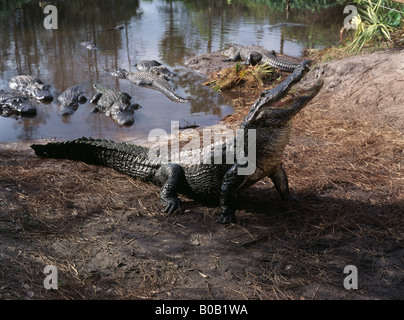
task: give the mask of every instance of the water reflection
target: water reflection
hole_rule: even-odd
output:
[[[338,31],[343,20],[342,8],[333,6],[327,1],[321,1],[324,8],[314,12],[306,8],[293,8],[286,22],[303,23],[307,26],[271,28],[275,24],[286,21],[284,6],[284,1],[241,1],[215,0],[193,1],[189,0],[175,1],[154,0],[149,1],[129,0],[65,1],[29,2],[19,1],[1,1],[0,8],[0,89],[8,89],[8,79],[18,74],[32,74],[51,84],[52,92],[56,97],[72,85],[81,83],[88,99],[94,92],[91,84],[98,80],[108,87],[128,92],[143,107],[135,112],[135,123],[131,128],[120,127],[106,116],[89,113],[93,106],[90,102],[81,105],[71,117],[59,116],[59,106],[56,98],[51,104],[37,104],[38,114],[35,118],[0,118],[0,141],[25,140],[56,137],[62,140],[87,135],[125,140],[146,138],[149,131],[157,127],[169,130],[171,120],[183,120],[203,126],[216,123],[232,110],[225,98],[202,85],[204,78],[183,67],[183,61],[194,55],[222,49],[226,43],[259,44],[276,51],[298,57],[306,46],[319,46],[338,41]],[[179,104],[169,100],[161,93],[135,86],[128,81],[111,77],[107,71],[121,67],[136,72],[134,64],[141,59],[157,59],[178,73],[173,80],[179,94],[190,99],[189,104]],[[43,5],[50,3],[58,7],[58,30],[46,30],[43,26]],[[88,40],[96,45],[97,50],[90,50],[80,44]],[[115,29],[116,25],[124,28]]]

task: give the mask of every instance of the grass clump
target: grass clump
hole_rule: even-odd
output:
[[[359,52],[363,49],[365,45],[370,45],[374,47],[379,47],[392,42],[391,33],[398,29],[402,23],[404,11],[404,5],[389,1],[379,0],[375,3],[369,0],[358,0],[357,3],[363,6],[359,10],[358,14],[354,19],[353,23],[357,26],[351,42],[347,45],[347,49],[352,52]]]
[[[266,64],[260,64],[253,66],[244,65],[238,62],[234,67],[231,67],[223,70],[218,74],[215,79],[209,81],[204,83],[204,85],[208,85],[215,91],[220,92],[223,90],[229,90],[241,84],[245,84],[247,86],[263,86],[265,81],[276,77],[272,67]]]

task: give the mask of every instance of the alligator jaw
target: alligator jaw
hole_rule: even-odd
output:
[[[111,116],[119,125],[124,126],[129,126],[133,125],[135,121],[133,111],[133,107],[117,103],[115,103],[107,110],[106,114],[107,116]]]
[[[20,115],[29,116],[35,116],[37,113],[37,108],[25,102],[20,102],[16,108],[16,112],[17,111],[22,114]]]
[[[44,89],[46,90],[39,90],[33,93],[34,97],[38,100],[47,101],[51,101],[53,100],[53,96],[52,95],[49,91],[49,90]]]
[[[276,101],[264,102],[256,106],[256,108],[249,115],[248,127],[253,127],[257,126],[262,127],[277,127],[289,121],[302,109],[316,96],[321,89],[324,83],[322,79],[318,79],[314,84],[312,84],[307,88],[298,89],[289,97]]]

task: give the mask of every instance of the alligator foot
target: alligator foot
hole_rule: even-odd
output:
[[[171,214],[175,212],[177,209],[180,214],[181,214],[184,212],[181,201],[179,198],[175,197],[167,197],[163,199],[166,206],[163,212],[166,213]]]
[[[234,213],[230,214],[226,214],[222,213],[215,222],[218,223],[222,224],[237,223],[237,220]]]

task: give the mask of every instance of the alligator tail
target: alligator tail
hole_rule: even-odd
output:
[[[173,92],[165,92],[166,96],[173,100],[181,103],[185,103],[189,102],[189,100],[178,95],[177,93]]]
[[[283,71],[292,72],[297,68],[301,65],[300,64],[287,62],[279,59],[277,58],[268,57],[268,59],[264,62],[267,64],[273,67],[281,69]]]
[[[159,91],[164,94],[170,99],[177,102],[184,103],[190,102],[189,101],[189,100],[185,98],[182,97],[175,92],[173,88],[167,88],[166,86],[159,83],[153,83],[153,88]]]
[[[42,145],[40,144],[34,144],[30,146],[34,151],[36,155],[47,158],[66,159],[80,161],[90,164],[113,168],[115,170],[141,180],[153,182],[153,178],[156,171],[160,166],[156,163],[152,163],[148,158],[148,148],[140,146],[122,143],[116,143],[111,140],[87,138],[83,137],[75,140],[60,142],[53,142]]]

